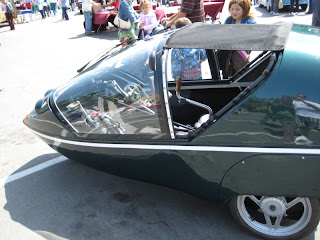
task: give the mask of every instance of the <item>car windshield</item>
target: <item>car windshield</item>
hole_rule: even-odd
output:
[[[154,80],[154,73],[150,68],[148,63],[150,54],[157,49],[160,39],[148,41],[139,41],[131,46],[127,46],[106,59],[99,62],[97,66],[91,67],[76,77],[71,82],[55,91],[53,97],[55,105],[58,111],[58,115],[61,119],[72,131],[80,136],[88,137],[88,134],[95,135],[99,138],[112,134],[120,135],[124,137],[145,138],[167,138],[167,131],[166,124],[162,124],[164,121],[163,111],[162,109],[159,83]]]

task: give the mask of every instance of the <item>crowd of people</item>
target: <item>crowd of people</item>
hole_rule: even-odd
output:
[[[43,20],[51,15],[56,15],[58,11],[58,8],[61,8],[62,12],[62,20],[69,20],[68,11],[69,8],[71,11],[75,11],[75,0],[34,0],[32,7],[34,11],[39,11]]]
[[[152,8],[152,3],[148,0],[140,0],[140,15],[134,9],[132,0],[116,0],[118,15],[119,40],[125,35],[129,35],[134,40],[138,38],[139,39],[150,36],[160,23],[162,26],[167,28],[174,27],[178,19],[186,17],[192,22],[204,22],[205,18],[204,5],[203,0],[181,0],[181,8],[169,18],[160,20],[162,21],[157,20],[154,10]],[[238,1],[231,0],[229,3],[229,8],[230,16],[225,23],[236,24],[252,24],[256,23],[252,13],[250,10],[252,3],[250,0],[236,0]],[[92,0],[84,0],[84,4],[85,24],[86,28],[85,32],[87,35],[94,34],[91,27],[93,14],[92,7],[97,4],[100,4]],[[320,0],[310,0],[310,5],[306,14],[313,13],[312,26],[320,26],[319,5]],[[291,0],[290,15],[299,13],[299,0]],[[279,1],[282,2],[281,0],[272,0],[271,13],[273,15],[278,15],[279,7]],[[110,6],[110,3],[106,5],[102,5],[101,7]],[[138,35],[136,30],[140,30]]]
[[[118,26],[119,32],[119,39],[128,34],[134,40],[144,38],[150,36],[155,29],[160,25],[167,28],[174,27],[177,21],[181,18],[187,18],[192,22],[204,22],[205,16],[203,0],[181,0],[181,8],[169,18],[158,21],[152,6],[151,0],[137,0],[140,4],[140,15],[134,10],[132,0],[110,0],[111,2],[88,0],[83,0],[82,5],[82,11],[84,15],[85,33],[87,35],[96,34],[92,29],[93,10],[94,6],[107,7],[112,7],[118,11],[118,17],[115,13],[110,18],[112,24],[114,24],[113,20],[117,17]],[[75,11],[76,0],[32,0],[33,10],[40,12],[42,19],[57,14],[57,9],[61,7],[62,13],[62,19],[69,20],[68,9]],[[250,0],[230,0],[229,5],[230,16],[225,22],[225,24],[252,24],[256,23],[250,9],[252,4]],[[309,0],[309,7],[307,13],[313,13],[312,22],[312,26],[320,26],[320,0]],[[14,26],[13,11],[10,10],[12,6],[9,0],[2,0],[2,9],[5,13],[11,29],[14,30]],[[299,14],[299,0],[290,0],[290,15]],[[282,0],[271,0],[271,15],[279,15],[279,1],[282,2]],[[140,34],[136,34],[138,28]]]
[[[15,8],[17,8],[17,10],[29,10],[35,12],[39,12],[43,20],[51,15],[56,15],[58,11],[58,7],[62,9],[62,19],[65,20],[69,20],[69,17],[67,12],[69,8],[71,11],[75,11],[76,5],[75,0],[37,0],[27,1],[31,5],[30,9],[28,8],[26,3],[23,2],[23,0],[18,0],[14,3],[15,7],[13,7],[13,3],[10,2],[10,0],[2,0],[1,8],[2,10],[5,14],[11,30],[15,30],[14,23],[15,12]]]

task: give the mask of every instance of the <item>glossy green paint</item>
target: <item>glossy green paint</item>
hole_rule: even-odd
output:
[[[299,133],[295,121],[295,115],[292,102],[296,95],[301,93],[307,96],[307,100],[320,103],[320,96],[319,92],[320,86],[320,49],[313,49],[307,50],[305,54],[306,46],[317,46],[320,40],[320,36],[312,35],[312,30],[308,31],[309,26],[299,25],[294,27],[289,37],[287,46],[283,53],[280,55],[276,65],[269,78],[255,91],[242,102],[236,106],[227,114],[194,140],[194,143],[201,144],[210,144],[228,146],[242,145],[249,146],[296,146],[294,139]],[[312,132],[312,140],[316,145],[320,145],[320,137],[318,132]],[[241,108],[242,114],[236,114],[235,110]],[[309,37],[304,34],[305,31],[311,32]],[[318,29],[311,28],[315,31]],[[293,123],[293,126],[288,126]],[[291,130],[294,130],[293,134]]]
[[[319,169],[320,163],[320,156],[273,155],[250,153],[240,153],[216,151],[212,152],[203,151],[120,149],[110,148],[97,148],[85,146],[80,147],[75,145],[63,143],[61,144],[44,138],[43,140],[56,150],[67,157],[115,174],[175,188],[204,198],[223,201],[237,194],[300,195],[320,197],[319,178],[315,177],[315,171]],[[184,140],[176,140],[161,141],[153,140],[146,142],[151,145],[176,145],[185,146],[186,150],[190,146],[224,146],[263,147],[301,147],[305,148],[310,146],[299,146],[294,143],[295,137],[299,135],[299,130],[295,124],[295,115],[291,100],[299,93],[306,94],[308,100],[320,103],[319,86],[320,66],[319,50],[307,50],[307,55],[303,54],[306,46],[317,46],[320,38],[312,32],[318,29],[302,26],[295,26],[289,38],[287,47],[284,52],[280,54],[276,65],[271,74],[261,86],[249,95],[246,99],[236,106],[211,126],[190,141]],[[113,140],[107,139],[105,143],[147,144],[145,141],[133,141]],[[318,132],[312,131],[311,136],[314,143],[311,147],[319,147],[320,137]],[[160,60],[157,64],[157,78],[161,78]],[[241,114],[235,114],[235,110],[241,108]],[[85,141],[85,139],[73,139],[79,141]],[[307,39],[305,33],[309,34]]]
[[[267,154],[265,155],[259,155],[250,157],[238,163],[227,173],[222,182],[221,191],[222,198],[226,199],[239,194],[245,194],[261,196],[312,196],[319,197],[320,187],[320,176],[318,172],[320,164],[320,156],[313,156],[293,155]]]
[[[250,155],[246,153],[241,154],[237,153],[208,152],[188,151],[151,150],[131,149],[98,148],[82,147],[64,144],[55,145],[55,141],[50,141],[43,139],[50,146],[57,151],[69,158],[104,171],[121,176],[135,179],[157,184],[173,188],[187,192],[197,196],[212,200],[220,200],[219,193],[220,183],[224,175],[232,165],[230,165],[241,155],[244,159]],[[227,157],[231,161],[221,161]]]
[[[271,147],[291,147],[300,148],[315,147],[319,148],[320,136],[318,129],[309,131],[309,138],[313,141],[313,145],[297,145],[294,140],[301,134],[296,122],[296,118],[292,102],[297,94],[303,94],[307,96],[307,100],[320,103],[319,91],[320,87],[320,49],[308,49],[308,46],[316,46],[320,40],[319,36],[313,34],[320,30],[304,26],[295,26],[289,38],[285,51],[280,56],[275,68],[265,83],[254,92],[243,102],[230,111],[230,113],[220,120],[195,140],[196,143],[228,146]],[[319,196],[320,191],[319,182],[319,175],[316,171],[320,166],[320,156],[314,156],[274,155],[253,155],[246,159],[241,156],[237,156],[231,160],[226,154],[218,160],[228,165],[236,163],[228,172],[222,181],[221,195],[223,199],[239,194],[268,195]],[[241,114],[235,114],[234,111],[239,108],[243,109]]]

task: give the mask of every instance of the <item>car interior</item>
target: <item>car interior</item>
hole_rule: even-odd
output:
[[[200,79],[176,81],[171,77],[170,67],[167,65],[168,81],[169,101],[173,122],[174,133],[176,138],[192,138],[214,122],[235,106],[265,80],[275,65],[277,57],[277,52],[271,51],[267,51],[251,52],[251,61],[229,78],[224,78],[219,63],[217,55],[217,50],[206,50],[207,57],[207,61],[201,64],[201,71],[204,73]],[[206,74],[206,65],[210,72]],[[168,51],[167,56],[170,56],[170,51]]]

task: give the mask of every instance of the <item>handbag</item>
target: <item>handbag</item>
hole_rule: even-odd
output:
[[[282,9],[283,7],[283,2],[284,1],[280,0],[279,1],[278,9]]]
[[[130,20],[126,21],[122,20],[119,16],[119,13],[118,13],[115,18],[114,20],[114,24],[118,27],[124,29],[129,29],[131,28],[131,24]]]

